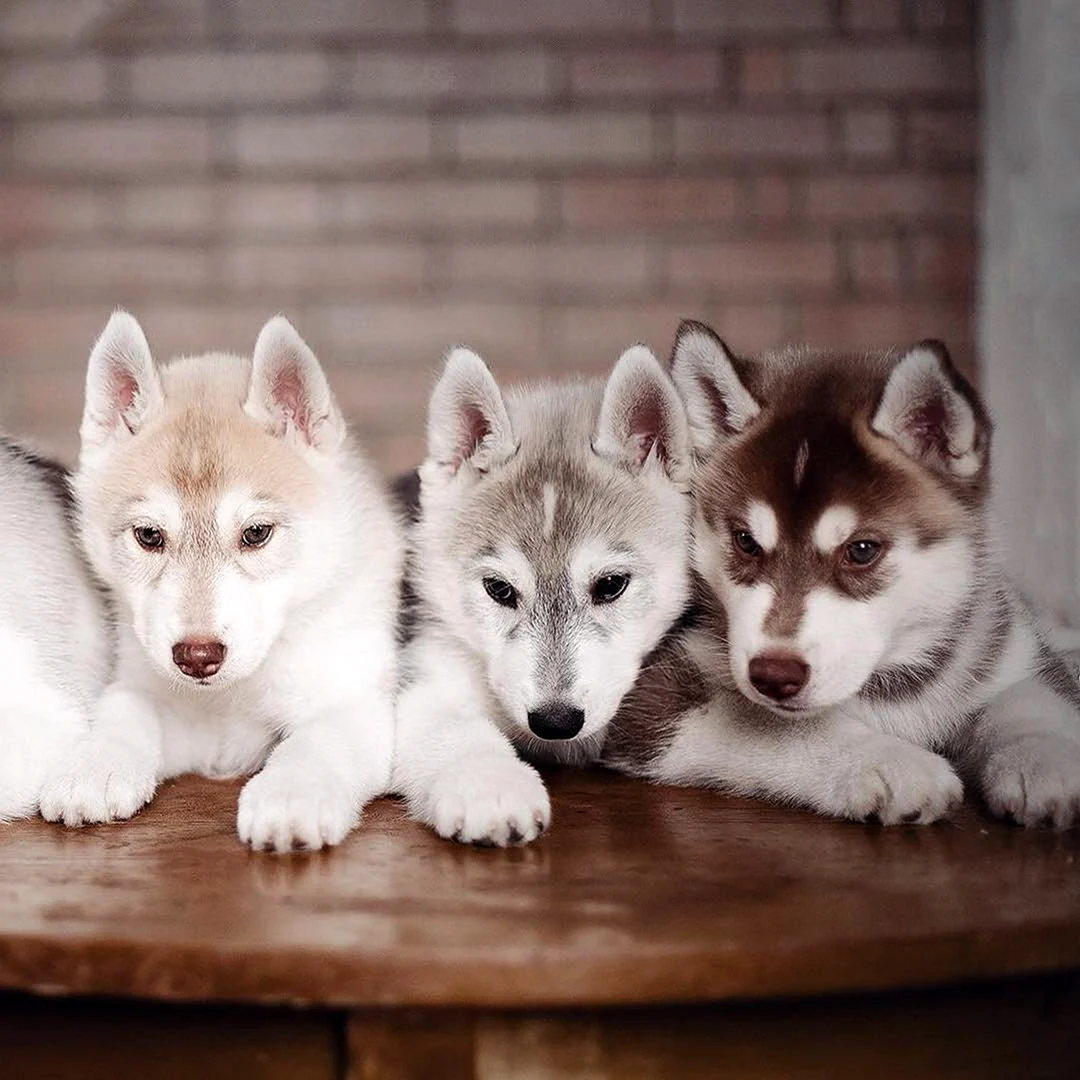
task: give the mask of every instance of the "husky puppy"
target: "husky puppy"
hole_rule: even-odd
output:
[[[159,780],[189,771],[219,777],[257,772],[240,793],[238,835],[256,849],[320,848],[343,840],[367,800],[384,791],[389,781],[396,665],[395,624],[403,545],[399,524],[373,473],[350,444],[343,420],[314,354],[283,317],[271,318],[258,336],[251,359],[218,353],[179,359],[158,370],[137,320],[117,311],[90,354],[78,469],[73,481],[80,538],[90,563],[115,596],[119,634],[117,672],[93,711],[91,732],[48,785],[40,803],[43,816],[71,825],[128,818],[151,798]]]
[[[109,639],[104,598],[77,548],[70,516],[71,503],[65,470],[4,437],[0,442],[0,635],[0,821],[35,813],[46,775],[86,730],[90,707],[104,686],[109,674]]]
[[[464,348],[453,349],[430,402],[427,458],[420,470],[420,519],[415,528],[411,581],[419,607],[417,632],[406,651],[404,685],[399,699],[394,787],[407,798],[412,813],[446,838],[497,845],[533,840],[550,823],[549,797],[536,771],[518,756],[566,762],[593,761],[601,754],[609,721],[637,675],[640,663],[682,611],[688,598],[690,501],[684,488],[690,446],[684,409],[667,373],[643,345],[624,352],[606,383],[574,382],[513,390],[504,397],[481,358]]]
[[[961,781],[947,757],[978,785],[992,813],[1030,825],[1072,826],[1080,817],[1080,690],[1075,676],[1049,648],[997,560],[988,539],[985,507],[989,478],[990,422],[977,396],[936,341],[897,351],[851,356],[789,348],[750,360],[737,357],[703,324],[687,321],[678,330],[671,371],[687,407],[697,465],[694,563],[705,584],[704,607],[653,657],[615,725],[625,733],[620,767],[666,782],[715,784],[734,792],[771,796],[844,818],[928,822],[944,816],[961,799]]]

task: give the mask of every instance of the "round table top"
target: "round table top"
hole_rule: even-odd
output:
[[[46,993],[110,994],[159,999],[314,1003],[333,1006],[436,1005],[503,1007],[683,1002],[908,986],[1080,966],[1080,832],[1027,831],[991,821],[969,804],[948,824],[888,828],[827,821],[813,815],[705,791],[652,786],[606,773],[563,770],[548,773],[554,809],[553,829],[534,846],[509,850],[463,849],[408,820],[400,803],[384,799],[369,808],[359,829],[338,850],[278,857],[244,850],[233,832],[238,783],[186,778],[163,786],[152,804],[129,823],[70,831],[37,820],[0,826],[0,986]]]

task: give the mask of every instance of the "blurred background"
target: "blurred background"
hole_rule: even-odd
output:
[[[443,349],[454,341],[471,343],[507,378],[570,370],[604,371],[635,338],[666,352],[679,316],[708,317],[738,350],[798,337],[846,345],[941,335],[971,364],[976,103],[974,4],[937,0],[368,0],[9,0],[0,7],[0,101],[4,122],[0,195],[0,419],[71,458],[86,354],[113,305],[127,306],[141,319],[157,356],[219,348],[249,352],[262,321],[276,310],[288,313],[328,366],[336,391],[380,465],[395,470],[419,459],[425,396]]]
[[[84,361],[112,306],[125,305],[141,318],[157,356],[219,348],[248,352],[264,319],[286,312],[324,360],[339,398],[380,467],[391,472],[420,460],[425,400],[442,351],[452,342],[473,344],[506,380],[576,370],[601,373],[636,338],[665,354],[680,316],[709,319],[738,351],[798,339],[849,347],[942,337],[1001,407],[1019,409],[1006,464],[1008,528],[1043,601],[1079,617],[1080,509],[1077,270],[1080,236],[1076,175],[1080,22],[1073,0],[551,0],[4,0],[0,8],[0,422],[69,460],[74,456]],[[1031,374],[1047,365],[1035,396]]]

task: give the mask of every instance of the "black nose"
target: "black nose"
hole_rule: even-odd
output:
[[[219,641],[200,639],[187,639],[174,644],[172,651],[173,661],[182,673],[192,678],[201,679],[214,675],[221,668],[226,652],[226,646]]]
[[[765,696],[777,701],[786,700],[796,695],[805,685],[808,679],[810,670],[809,666],[800,659],[789,654],[770,654],[766,653],[750,659],[748,671],[750,680],[755,689]]]
[[[583,727],[585,717],[584,710],[555,701],[528,712],[528,722],[530,730],[540,738],[551,740],[562,740],[574,737]]]

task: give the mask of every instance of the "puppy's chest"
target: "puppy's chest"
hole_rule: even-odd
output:
[[[232,695],[227,701],[175,701],[162,704],[159,711],[161,721],[164,775],[169,776],[192,772],[218,778],[251,774],[259,769],[278,738],[280,730],[279,719],[263,700]]]

